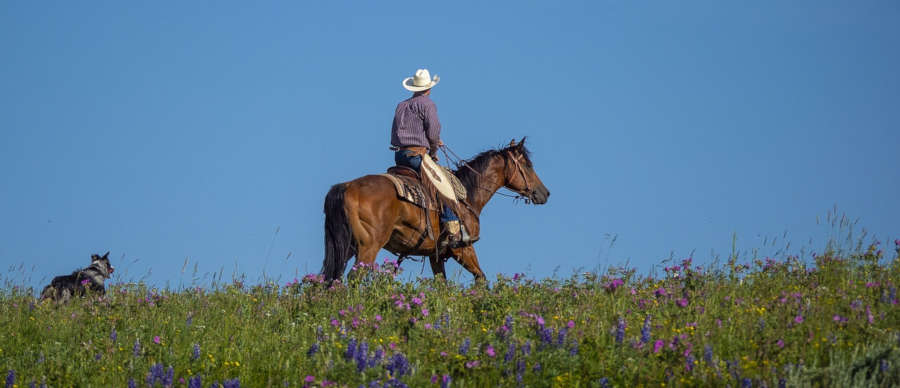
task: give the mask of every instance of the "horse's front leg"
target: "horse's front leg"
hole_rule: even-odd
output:
[[[469,245],[464,247],[456,248],[452,249],[452,256],[467,270],[475,277],[476,282],[480,282],[485,280],[485,276],[479,265],[476,253],[473,246]]]
[[[443,280],[446,280],[445,265],[445,259],[431,254],[430,259],[430,263],[433,274],[435,279],[438,279],[439,275]]]

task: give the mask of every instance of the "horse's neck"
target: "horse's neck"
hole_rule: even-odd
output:
[[[484,171],[478,171],[477,187],[467,187],[467,199],[476,212],[480,214],[482,210],[494,195],[504,184],[504,177],[503,170],[504,166],[498,159],[487,164]]]

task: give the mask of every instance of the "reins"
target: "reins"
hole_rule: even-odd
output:
[[[468,162],[460,157],[448,146],[445,144],[440,146],[440,148],[448,162],[454,163],[458,166],[464,166],[483,179],[484,175],[470,166]],[[518,158],[514,156],[510,153],[509,158],[504,158],[506,163],[510,159],[512,159],[518,171],[522,174],[523,180],[525,182],[526,194],[530,192],[528,180],[524,170],[518,161]],[[524,194],[518,194],[513,195],[504,193],[499,191],[493,191],[484,187],[479,184],[476,184],[475,188],[490,192],[515,199],[523,199],[527,202],[531,200]],[[456,161],[451,158],[450,153],[455,157]]]

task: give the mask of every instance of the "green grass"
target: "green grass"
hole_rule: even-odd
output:
[[[900,312],[896,292],[900,271],[897,247],[871,245],[847,254],[823,254],[806,263],[791,257],[778,261],[754,260],[742,266],[733,260],[717,268],[698,268],[686,262],[659,278],[639,277],[632,270],[614,269],[605,274],[585,273],[566,279],[535,279],[499,277],[487,287],[424,279],[410,282],[399,282],[387,266],[359,277],[349,286],[326,287],[313,277],[287,285],[246,286],[238,282],[209,289],[157,290],[138,284],[111,285],[105,297],[78,298],[65,305],[36,301],[31,291],[9,286],[0,291],[0,366],[5,377],[19,387],[44,383],[54,387],[80,386],[125,387],[132,378],[137,386],[146,386],[152,366],[172,367],[174,386],[187,386],[191,378],[201,378],[203,387],[230,379],[244,387],[402,385],[416,387],[439,386],[446,377],[452,387],[515,386],[736,386],[895,386],[900,383]],[[365,355],[347,349],[366,343]]]

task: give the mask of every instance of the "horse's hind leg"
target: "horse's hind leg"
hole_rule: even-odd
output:
[[[460,264],[474,276],[476,281],[484,281],[485,276],[479,265],[476,253],[472,246],[466,246],[461,248],[453,249],[453,255]]]

